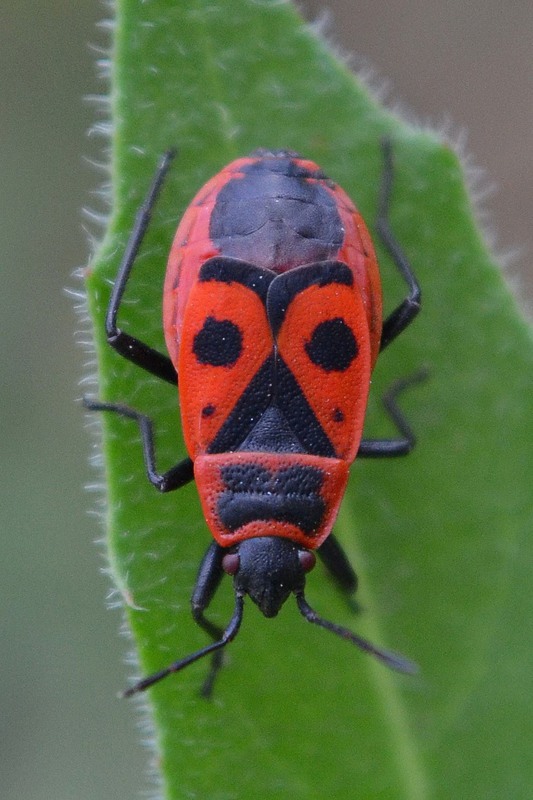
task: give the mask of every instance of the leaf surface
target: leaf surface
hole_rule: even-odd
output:
[[[531,334],[477,228],[458,157],[433,134],[414,129],[384,110],[302,22],[290,3],[247,1],[118,0],[111,90],[113,211],[106,237],[92,264],[87,283],[98,354],[102,398],[131,405],[155,419],[159,468],[164,471],[185,454],[180,434],[176,391],[120,358],[105,342],[103,319],[120,257],[161,153],[176,145],[180,152],[164,188],[120,311],[119,326],[164,352],[160,306],[166,259],[177,223],[198,188],[229,161],[258,147],[294,149],[313,159],[352,196],[373,230],[381,169],[380,138],[386,133],[393,138],[396,172],[390,223],[421,280],[424,310],[411,328],[380,357],[374,377],[365,435],[377,437],[394,435],[380,407],[379,396],[392,380],[427,365],[431,379],[403,396],[402,405],[418,436],[418,449],[406,460],[356,462],[336,531],[360,575],[360,616],[348,608],[320,567],[308,579],[308,599],[323,615],[419,662],[418,677],[400,677],[326,632],[307,626],[290,601],[273,622],[248,603],[241,632],[231,647],[212,702],[197,696],[207,665],[199,663],[155,686],[150,693],[159,763],[166,798],[306,798],[448,799],[452,797],[527,798],[532,784],[531,619],[532,348]],[[122,592],[144,675],[205,644],[205,636],[190,619],[189,600],[199,562],[210,541],[193,486],[160,497],[145,479],[137,427],[108,413],[103,420],[108,493],[109,551],[114,578]],[[406,292],[378,241],[386,311],[395,306]],[[223,625],[232,613],[229,580],[213,603],[213,617]]]

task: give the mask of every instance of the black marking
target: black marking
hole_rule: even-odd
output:
[[[215,412],[216,408],[213,404],[208,404],[202,409],[202,413],[201,411],[203,417],[208,417],[212,416]]]
[[[236,282],[252,290],[265,302],[268,289],[275,275],[272,271],[260,268],[255,265],[239,259],[224,257],[213,257],[203,264],[199,273],[199,282],[216,281],[229,284]]]
[[[239,447],[239,451],[289,453],[304,453],[305,451],[286,420],[275,405],[271,405],[262,416],[246,439]]]
[[[198,362],[202,364],[208,364],[212,366],[219,366],[230,367],[236,363],[242,352],[242,334],[238,326],[230,320],[218,320],[209,315],[205,320],[202,328],[194,337],[192,348]]]
[[[292,373],[280,357],[271,355],[264,362],[243,393],[232,411],[209,446],[207,452],[211,454],[225,452],[250,451],[250,443],[254,441],[254,430],[267,411],[274,407],[290,430],[290,438],[282,441],[272,429],[269,436],[266,425],[258,427],[256,445],[261,441],[263,451],[276,452],[301,452],[328,457],[337,457],[332,443],[318,421]],[[267,444],[273,449],[267,451]]]
[[[322,287],[332,284],[337,284],[349,286],[353,286],[354,281],[353,274],[346,264],[336,261],[324,261],[294,269],[276,277],[270,286],[267,298],[267,313],[274,335],[279,331],[287,310],[295,296],[311,286],[315,285]]]
[[[261,154],[258,160],[243,168],[244,176],[232,179],[220,190],[210,218],[210,238],[224,255],[252,262],[262,267],[279,272],[303,264],[329,259],[337,254],[344,240],[344,231],[334,199],[321,183],[327,180],[321,171],[310,171],[294,161],[291,154],[277,153],[271,156]]]
[[[348,369],[358,354],[358,346],[354,335],[348,324],[340,316],[320,323],[315,328],[309,341],[305,343],[305,351],[313,363],[327,372],[343,372]]]
[[[267,157],[276,158],[288,158],[292,159],[301,158],[298,152],[289,149],[283,148],[272,149],[259,147],[253,150],[249,155],[250,158],[263,158]]]
[[[274,520],[280,522],[287,522],[297,526],[306,534],[311,535],[318,530],[326,509],[325,502],[319,493],[324,479],[324,473],[318,468],[300,465],[291,466],[272,472],[258,464],[227,465],[221,469],[221,476],[226,488],[220,495],[217,504],[218,515],[224,526],[233,532],[249,522]]]
[[[274,359],[271,354],[265,361],[248,385],[208,448],[207,452],[211,454],[238,450],[272,402],[274,379]]]
[[[327,457],[336,457],[336,452],[327,434],[318,420],[293,374],[278,353],[272,353],[265,361],[244,391],[208,448],[209,453],[244,451],[306,453]],[[274,336],[278,331],[287,309],[296,295],[313,285],[322,286],[333,284],[353,286],[353,274],[343,262],[330,261],[321,262],[294,270],[279,276],[232,259],[214,258],[205,264],[202,273],[202,280],[241,280],[254,288],[256,276],[265,275],[265,284],[269,282],[266,304],[268,318]],[[319,324],[310,340],[305,346],[310,359],[325,371],[346,370],[357,354],[357,343],[351,330],[340,317]],[[210,335],[219,324],[214,319],[205,335],[205,342],[195,337],[195,348],[206,363],[230,365],[239,357],[242,339],[239,329],[223,331],[223,337]],[[224,320],[224,324],[232,326],[231,322]]]
[[[313,412],[293,374],[279,356],[276,361],[276,404],[287,421],[294,434],[301,443],[306,453],[327,457],[336,457],[334,447]]]
[[[344,412],[340,408],[336,408],[332,414],[332,418],[334,422],[339,423],[343,422],[345,418]]]
[[[310,170],[301,163],[297,163],[303,159],[297,152],[285,149],[275,149],[271,150],[263,148],[258,148],[250,154],[251,158],[257,157],[258,161],[250,167],[244,167],[243,172],[250,172],[254,169],[265,169],[274,172],[279,172],[290,177],[304,178],[330,182],[330,180],[320,168],[314,170]]]

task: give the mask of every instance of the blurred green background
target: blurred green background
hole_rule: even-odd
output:
[[[106,36],[94,26],[105,16],[105,7],[95,0],[83,3],[21,1],[0,10],[0,170],[1,182],[0,245],[2,345],[1,404],[2,480],[0,574],[1,621],[0,646],[0,796],[6,800],[89,800],[134,797],[151,785],[146,777],[147,756],[140,746],[135,706],[114,697],[129,669],[122,664],[129,644],[118,636],[121,612],[105,610],[109,581],[99,573],[104,562],[94,540],[102,534],[98,521],[88,515],[96,500],[82,489],[95,478],[88,465],[89,438],[83,428],[83,414],[75,401],[82,393],[84,352],[74,344],[74,330],[79,327],[63,287],[78,287],[72,271],[86,263],[89,250],[80,215],[82,206],[98,206],[89,194],[103,180],[86,159],[102,160],[101,142],[85,134],[97,115],[83,97],[105,91],[96,78],[90,43],[105,44]],[[531,59],[532,3],[524,2],[499,3],[492,0],[399,2],[378,3],[332,0],[328,35],[345,50],[356,52],[390,85],[389,102],[398,100],[422,122],[453,120],[452,130],[469,129],[467,148],[500,190],[487,204],[501,250],[521,248],[508,271],[511,277],[523,276],[519,295],[524,301],[533,299],[532,243],[533,186],[533,63]],[[310,0],[298,4],[311,19],[325,6]]]

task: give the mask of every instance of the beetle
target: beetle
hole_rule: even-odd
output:
[[[351,596],[357,587],[357,576],[332,530],[354,457],[395,457],[409,453],[416,438],[396,404],[399,393],[420,379],[419,375],[395,383],[383,401],[399,435],[392,439],[363,439],[362,433],[372,370],[379,354],[412,322],[420,308],[421,289],[410,265],[392,233],[388,219],[393,176],[392,142],[382,141],[384,163],[377,220],[377,230],[407,287],[407,295],[383,321],[380,276],[373,244],[363,219],[346,193],[314,163],[288,150],[259,150],[226,166],[197,193],[180,221],[170,252],[164,286],[163,319],[168,357],[121,329],[116,322],[128,281],[174,152],[169,150],[160,161],[147,196],[139,210],[114,283],[105,321],[107,341],[120,355],[178,389],[187,457],[162,474],[157,470],[152,419],[129,406],[84,398],[86,408],[119,414],[139,424],[148,480],[161,492],[173,491],[194,479],[213,540],[201,563],[191,601],[193,618],[213,640],[208,645],[134,684],[123,694],[130,696],[211,653],[213,663],[201,693],[210,696],[224,647],[235,638],[241,624],[245,594],[250,596],[266,617],[274,617],[292,593],[304,618],[357,645],[394,669],[410,672],[415,666],[404,657],[378,647],[349,630],[322,618],[307,602],[304,592],[306,574],[315,566],[315,550],[342,591]],[[225,573],[233,577],[235,605],[229,624],[223,629],[204,615]]]

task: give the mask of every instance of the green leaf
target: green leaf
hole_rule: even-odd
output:
[[[133,272],[119,326],[163,351],[160,306],[166,258],[177,223],[198,187],[229,161],[259,146],[294,149],[313,159],[352,196],[373,229],[381,167],[380,138],[387,132],[393,138],[396,169],[391,224],[419,277],[424,294],[421,318],[378,360],[366,429],[368,437],[394,433],[380,408],[379,395],[392,380],[427,364],[431,379],[402,396],[402,404],[419,438],[417,450],[407,459],[356,463],[336,530],[360,575],[362,613],[356,618],[320,568],[308,578],[309,601],[326,616],[416,660],[422,669],[416,678],[395,675],[344,642],[305,624],[290,601],[275,621],[266,620],[250,602],[211,703],[197,695],[208,665],[200,662],[154,687],[149,693],[161,773],[167,798],[395,798],[527,798],[532,784],[531,598],[532,338],[476,225],[459,158],[436,135],[411,127],[384,110],[302,22],[290,3],[254,0],[118,1],[112,74],[113,218],[86,280],[100,368],[100,396],[148,412],[156,422],[158,463],[163,471],[184,455],[175,391],[119,357],[105,342],[103,319],[119,260],[160,155],[172,145],[180,148]],[[102,418],[108,490],[109,553],[114,578],[122,593],[139,655],[141,675],[150,673],[205,644],[206,636],[192,621],[188,604],[196,570],[210,539],[193,486],[160,497],[145,479],[137,426],[108,413]],[[388,256],[378,242],[387,311],[406,293]],[[224,625],[233,607],[229,580],[213,603],[214,618]]]

